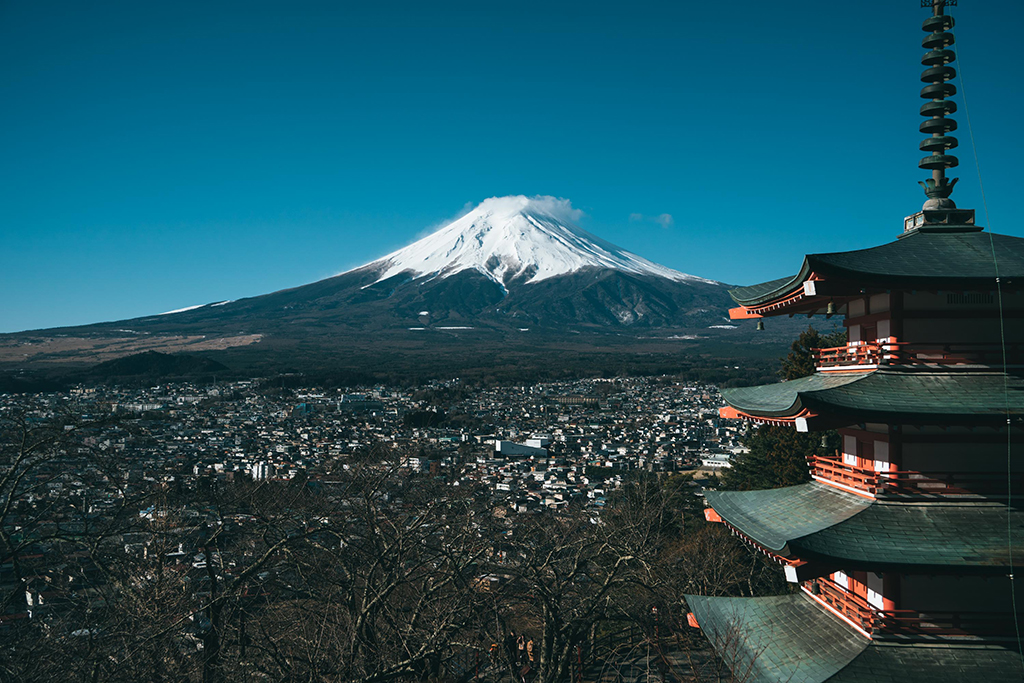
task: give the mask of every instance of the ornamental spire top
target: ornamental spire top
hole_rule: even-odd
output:
[[[920,182],[928,199],[920,211],[904,219],[904,237],[921,232],[969,232],[981,230],[974,222],[974,211],[970,209],[958,209],[950,197],[957,179],[946,178],[946,170],[958,166],[958,158],[948,152],[958,146],[958,139],[948,134],[957,128],[956,121],[949,117],[957,110],[956,103],[946,99],[956,94],[956,88],[950,81],[956,77],[956,70],[949,65],[957,58],[951,48],[955,40],[951,30],[954,25],[953,17],[945,14],[945,7],[957,5],[957,0],[921,0],[921,6],[932,9],[932,15],[925,20],[922,27],[927,34],[921,44],[927,51],[922,58],[923,70],[921,80],[925,85],[919,94],[926,100],[919,112],[926,118],[920,125],[919,132],[930,135],[919,144],[919,149],[930,154],[919,161],[919,167],[931,171],[931,178]]]
[[[924,21],[922,28],[928,34],[921,43],[928,51],[921,60],[925,67],[920,80],[926,84],[919,95],[926,100],[919,113],[927,119],[920,124],[920,132],[931,135],[919,144],[920,150],[931,153],[919,161],[919,168],[932,171],[932,177],[920,183],[928,198],[923,207],[924,210],[956,209],[955,203],[949,198],[957,179],[947,180],[945,170],[958,166],[958,158],[947,152],[958,145],[957,139],[947,134],[957,129],[956,121],[948,117],[957,111],[956,104],[946,99],[956,94],[956,87],[950,82],[956,75],[955,69],[949,65],[957,58],[951,47],[955,41],[954,36],[950,31],[954,25],[954,18],[944,13],[945,6],[956,6],[956,0],[921,0],[921,7],[931,7],[933,15]]]

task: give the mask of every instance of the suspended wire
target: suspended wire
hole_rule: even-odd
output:
[[[1007,438],[1006,442],[1007,502],[1006,523],[1011,605],[1018,649],[1024,667],[1024,647],[1022,647],[1021,628],[1018,617],[1013,558],[1012,513],[1013,494],[1012,485],[1012,446],[1011,413],[1009,397],[1009,382],[1002,286],[996,249],[994,244],[993,227],[989,215],[977,148],[974,135],[964,83],[962,54],[964,45],[960,41],[957,50],[957,70],[961,96],[973,154],[988,234],[992,259],[994,268],[1003,373],[1003,388]]]

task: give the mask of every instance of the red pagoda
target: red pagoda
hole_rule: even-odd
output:
[[[722,523],[780,565],[796,588],[791,594],[762,598],[686,597],[692,619],[705,633],[739,681],[1021,681],[1024,677],[1020,647],[1024,613],[1024,593],[1015,591],[1014,570],[1024,564],[1024,466],[1020,454],[1024,429],[1024,239],[989,233],[975,223],[973,210],[958,209],[950,198],[954,183],[944,173],[957,164],[954,119],[953,18],[943,11],[956,0],[921,0],[933,13],[924,22],[923,117],[920,167],[931,171],[923,209],[904,220],[903,233],[892,243],[858,251],[807,255],[797,275],[732,291],[734,319],[803,315],[842,316],[849,337],[846,346],[817,350],[814,375],[777,384],[725,390],[722,416],[807,431],[839,430],[842,450],[811,457],[809,484],[772,490],[707,492],[707,519]]]

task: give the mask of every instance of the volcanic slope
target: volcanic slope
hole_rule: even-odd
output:
[[[244,345],[235,338],[264,347],[292,339],[311,352],[349,338],[402,341],[432,330],[492,338],[519,336],[524,332],[553,335],[588,333],[631,337],[748,338],[748,330],[733,330],[726,316],[731,302],[724,284],[666,268],[591,235],[574,224],[575,213],[568,201],[545,197],[514,196],[488,199],[459,219],[407,247],[358,268],[307,285],[250,298],[209,304],[154,316],[86,326],[39,331],[27,334],[80,338],[145,336],[145,348],[159,348],[157,338],[195,339],[204,345],[225,339],[224,348]]]

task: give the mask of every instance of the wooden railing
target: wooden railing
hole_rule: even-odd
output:
[[[912,610],[880,610],[869,604],[866,599],[839,585],[830,578],[823,577],[810,582],[809,590],[817,597],[865,631],[875,635],[929,636],[963,637],[967,636],[982,637],[1012,636],[1014,632],[1014,615],[1007,613],[963,612],[924,612]]]
[[[937,365],[941,366],[974,365],[997,367],[1003,365],[1003,348],[999,343],[931,344],[910,344],[891,337],[880,340],[865,342],[852,342],[844,346],[811,350],[817,368],[831,368],[879,365]],[[1008,344],[1006,348],[1007,363],[1017,365],[1024,361],[1024,344]]]
[[[844,463],[841,457],[824,457],[816,455],[807,456],[810,473],[812,477],[820,478],[875,495],[877,494],[880,484],[880,476],[871,469]]]
[[[829,578],[822,577],[811,582],[811,592],[834,609],[865,631],[871,633],[875,628],[878,620],[875,609],[863,598],[840,586]]]
[[[873,495],[974,495],[997,496],[1007,495],[1008,480],[1006,472],[951,471],[922,473],[918,471],[902,470],[876,471],[870,467],[846,464],[839,455],[828,457],[813,455],[807,458],[811,475],[823,479]],[[1019,490],[1024,484],[1024,473],[1018,473],[1011,477],[1013,490]]]
[[[822,368],[887,364],[898,357],[899,349],[899,343],[863,342],[853,342],[844,346],[816,349],[811,350],[817,367]]]

